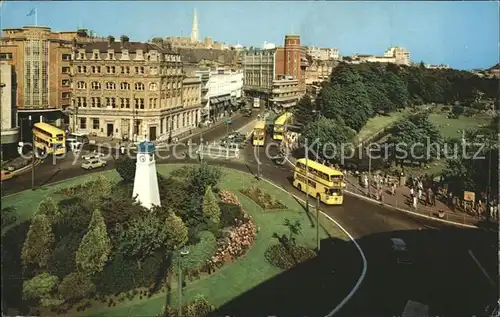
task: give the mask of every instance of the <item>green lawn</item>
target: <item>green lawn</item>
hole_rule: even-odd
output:
[[[378,115],[375,117],[369,119],[365,125],[359,132],[356,137],[359,143],[365,140],[365,139],[370,137],[379,131],[392,124],[403,117],[408,111],[403,111],[399,112],[398,111],[390,113],[386,116]]]
[[[446,138],[453,137],[460,137],[459,129],[460,130],[478,128],[482,125],[488,125],[492,118],[475,116],[471,117],[461,116],[457,119],[448,119],[446,113],[432,113],[430,116],[430,121],[437,125],[440,131],[442,136]]]
[[[287,233],[287,228],[283,226],[284,218],[292,220],[300,220],[302,227],[302,234],[296,238],[298,243],[314,248],[316,244],[316,228],[312,225],[315,221],[313,216],[311,220],[301,206],[290,194],[264,181],[260,181],[258,186],[288,207],[288,211],[266,212],[250,199],[236,191],[251,186],[256,180],[250,175],[242,172],[226,169],[220,186],[237,194],[244,208],[253,218],[258,229],[256,241],[247,254],[233,263],[227,264],[213,274],[204,276],[198,280],[187,282],[183,297],[185,303],[198,294],[202,294],[214,305],[219,306],[263,282],[279,274],[281,270],[269,264],[264,257],[264,253],[268,246],[277,242],[272,237],[273,233]],[[127,301],[116,307],[112,308],[95,306],[83,313],[73,313],[73,315],[112,316],[154,316],[161,311],[166,299],[166,293],[160,293],[148,299]],[[4,206],[13,204],[22,215],[23,219],[27,219],[33,212],[38,204],[45,196],[54,192],[55,188],[84,181],[90,177],[84,177],[69,181],[35,192],[27,191],[15,196],[8,197],[3,201]],[[323,215],[319,218],[321,224],[320,237],[325,238],[332,236],[345,240],[349,239],[343,232]],[[178,164],[158,165],[158,171],[165,175],[182,166]],[[112,170],[105,173],[114,179],[118,179],[118,175]],[[176,291],[172,296],[172,303],[176,302]]]

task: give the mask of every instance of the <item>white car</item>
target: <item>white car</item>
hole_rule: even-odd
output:
[[[96,152],[92,153],[86,154],[82,156],[82,160],[86,161],[94,159],[100,159],[104,157],[104,155],[103,153],[99,153]]]
[[[83,161],[84,162],[80,166],[84,169],[90,170],[96,168],[104,167],[107,165],[106,161],[103,160],[99,158],[94,158],[94,159]]]

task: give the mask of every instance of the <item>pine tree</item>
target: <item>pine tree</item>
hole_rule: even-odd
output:
[[[203,208],[203,214],[214,223],[218,223],[220,222],[220,218],[221,212],[216,198],[212,191],[212,187],[211,186],[207,186],[204,196],[202,210]]]
[[[167,247],[170,251],[180,249],[188,240],[188,230],[180,217],[176,215],[172,212],[170,212],[166,219],[165,225],[166,225],[167,236],[166,243]]]
[[[50,222],[47,216],[43,214],[36,214],[33,219],[28,232],[22,249],[21,256],[24,265],[34,264],[41,268],[46,266],[49,259],[54,241],[54,236]]]
[[[110,239],[107,233],[105,222],[100,210],[97,209],[93,212],[91,221],[88,228],[88,231],[83,238],[77,251],[76,256],[76,263],[79,270],[88,275],[92,275],[95,273],[102,271],[108,259],[112,247]]]
[[[42,214],[46,215],[48,219],[51,223],[55,222],[58,218],[60,214],[59,213],[59,209],[54,200],[50,197],[46,197],[43,201],[41,201],[38,207],[37,212],[38,214]]]

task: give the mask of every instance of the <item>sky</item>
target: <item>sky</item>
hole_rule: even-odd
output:
[[[341,55],[364,54],[382,55],[389,46],[400,46],[409,50],[411,61],[435,64],[447,64],[454,68],[461,69],[487,68],[499,62],[499,3],[495,1],[443,1],[435,2],[413,1],[409,2],[397,1],[370,2],[366,1],[217,1],[182,1],[52,1],[38,2],[2,1],[0,20],[0,28],[15,28],[35,24],[35,17],[26,15],[33,8],[37,7],[37,21],[39,26],[47,26],[56,31],[68,31],[83,27],[94,31],[99,36],[112,36],[128,35],[131,41],[147,41],[153,37],[190,36],[194,8],[198,10],[199,33],[201,37],[211,36],[214,40],[234,44],[261,47],[265,41],[282,45],[285,34],[300,34],[302,45],[338,48]]]

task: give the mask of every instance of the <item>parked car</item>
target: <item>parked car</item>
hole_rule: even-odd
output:
[[[14,176],[14,175],[11,171],[3,170],[1,172],[1,180],[2,182],[13,178]]]
[[[412,262],[408,249],[404,240],[400,238],[392,238],[390,239],[391,243],[391,250],[397,264],[412,264]]]
[[[82,156],[82,160],[87,161],[94,159],[99,159],[105,156],[103,155],[105,154],[101,153],[94,152],[92,153],[86,154]]]
[[[90,160],[86,160],[82,162],[81,167],[84,169],[90,170],[96,168],[104,167],[107,165],[106,161],[103,160],[99,158],[94,158]]]

